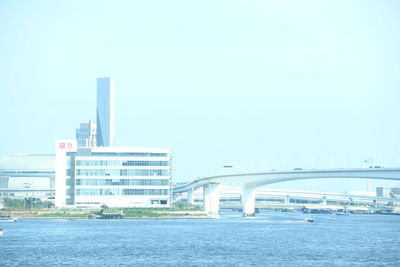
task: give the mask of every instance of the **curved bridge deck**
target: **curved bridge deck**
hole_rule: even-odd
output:
[[[395,180],[400,180],[400,168],[370,168],[366,169],[334,169],[277,171],[254,173],[246,173],[225,175],[221,175],[199,178],[185,185],[174,188],[173,194],[188,192],[188,202],[193,203],[192,195],[193,191],[200,187],[203,187],[204,197],[204,207],[207,212],[211,214],[217,214],[219,210],[219,203],[220,195],[219,184],[228,185],[242,188],[242,194],[241,198],[243,213],[244,216],[254,216],[255,204],[255,189],[265,185],[290,181],[310,179],[329,179],[333,178],[354,179],[372,179]]]

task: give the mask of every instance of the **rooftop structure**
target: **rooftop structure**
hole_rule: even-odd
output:
[[[89,120],[88,122],[81,123],[79,128],[76,129],[76,134],[77,146],[80,147],[95,147],[97,143],[96,138],[96,123]]]

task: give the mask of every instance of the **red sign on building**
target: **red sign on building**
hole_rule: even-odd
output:
[[[76,148],[76,144],[75,140],[61,140],[57,141],[57,149],[66,151],[66,152],[70,151],[74,151]]]

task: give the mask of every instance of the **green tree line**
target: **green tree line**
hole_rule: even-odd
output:
[[[15,199],[9,198],[5,198],[3,199],[2,200],[3,205],[5,208],[20,209],[42,209],[49,208],[53,206],[53,203],[49,201],[42,201],[39,199],[35,198]]]

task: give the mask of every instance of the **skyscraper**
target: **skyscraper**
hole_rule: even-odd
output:
[[[105,77],[103,78],[98,78],[97,81],[97,147],[108,147],[114,145],[114,79],[109,77]]]

